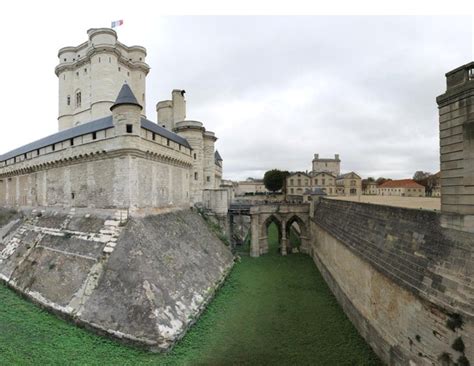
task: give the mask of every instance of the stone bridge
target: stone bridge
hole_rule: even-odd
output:
[[[306,253],[309,251],[310,227],[310,203],[303,204],[285,203],[273,203],[271,204],[258,204],[254,205],[244,204],[231,204],[228,213],[230,237],[232,237],[234,227],[233,222],[234,216],[239,215],[243,215],[250,216],[251,220],[250,228],[251,236],[251,241],[250,256],[257,257],[268,252],[268,228],[273,223],[277,226],[279,234],[279,241],[282,255],[285,255],[293,249],[289,240],[290,229],[295,222],[299,230],[301,242],[300,251]]]

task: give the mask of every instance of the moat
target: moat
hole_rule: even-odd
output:
[[[2,364],[28,364],[123,365],[140,364],[197,365],[381,365],[378,359],[346,317],[308,255],[294,254],[283,257],[278,254],[276,225],[271,225],[269,229],[269,253],[256,259],[243,255],[220,290],[203,315],[172,351],[168,355],[154,354],[124,346],[73,326],[41,310],[36,306],[22,299],[4,286],[0,286],[0,359]]]

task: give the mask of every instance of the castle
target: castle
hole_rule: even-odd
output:
[[[118,41],[116,32],[111,28],[88,29],[88,40],[78,46],[61,48],[58,54],[59,62],[55,70],[59,82],[58,119],[59,132],[6,153],[0,156],[0,206],[15,207],[57,206],[67,207],[116,208],[134,211],[189,207],[203,202],[204,198],[215,205],[227,205],[227,190],[219,189],[222,177],[222,160],[214,145],[217,138],[213,132],[206,130],[202,122],[186,120],[186,103],[183,90],[172,90],[172,100],[159,102],[156,107],[158,124],[146,118],[146,77],[150,69],[146,62],[146,48],[139,46],[127,46]]]

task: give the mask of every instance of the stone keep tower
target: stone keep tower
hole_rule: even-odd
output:
[[[59,83],[59,97],[58,104],[59,108],[58,125],[60,131],[109,115],[111,106],[125,81],[143,106],[142,115],[145,118],[145,97],[146,77],[149,71],[149,66],[145,63],[146,49],[140,46],[134,46],[128,47],[118,41],[116,32],[108,28],[88,29],[88,40],[76,47],[64,47],[58,51],[59,63],[55,70]]]
[[[474,232],[474,61],[451,71],[446,74],[447,88],[445,93],[437,97],[439,109],[440,143],[441,177],[441,198],[442,226],[465,231]]]

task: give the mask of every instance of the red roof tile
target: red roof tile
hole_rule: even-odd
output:
[[[395,180],[387,181],[380,185],[379,184],[379,188],[424,188],[424,187],[413,180],[411,179],[404,179],[400,180]]]

